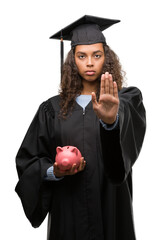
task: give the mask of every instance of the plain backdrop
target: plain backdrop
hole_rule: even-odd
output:
[[[20,200],[14,190],[16,184],[18,180],[15,164],[15,156],[26,132],[40,104],[52,96],[58,93],[60,78],[60,72],[59,41],[49,39],[50,36],[72,22],[86,14],[109,18],[120,19],[121,23],[115,25],[104,31],[108,45],[115,51],[119,57],[123,67],[127,74],[127,86],[137,86],[142,92],[147,113],[147,130],[145,139],[141,153],[133,169],[133,186],[134,196],[133,201],[136,235],[138,240],[161,240],[161,173],[161,159],[160,155],[161,141],[161,130],[160,84],[161,78],[160,69],[161,49],[160,45],[161,41],[160,26],[161,21],[159,0],[139,0],[131,1],[127,0],[85,1],[84,0],[78,1],[71,0],[67,1],[41,0],[2,0],[0,3],[0,115],[0,141],[1,149],[0,153],[1,159],[0,184],[0,213],[1,225],[0,238],[4,240],[14,239],[19,240],[37,239],[42,240],[46,239],[47,218],[40,227],[36,229],[32,228],[24,214]],[[66,41],[65,46],[66,54],[70,49],[70,44]]]

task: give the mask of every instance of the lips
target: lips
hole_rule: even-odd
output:
[[[85,72],[87,74],[85,75],[91,76],[95,74],[95,71],[91,70],[89,70]]]

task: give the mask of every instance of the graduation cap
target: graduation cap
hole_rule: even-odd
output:
[[[105,18],[95,17],[97,16],[84,15],[84,16],[74,22],[66,27],[62,29],[50,37],[50,39],[56,39],[61,40],[61,68],[62,70],[64,52],[63,41],[63,40],[67,40],[71,41],[71,47],[74,47],[78,45],[88,45],[98,43],[106,43],[106,40],[102,32],[104,30],[116,23],[120,22],[120,20],[109,19]]]

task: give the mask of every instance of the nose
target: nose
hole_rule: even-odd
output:
[[[91,57],[88,57],[87,60],[87,65],[88,67],[92,67],[93,66],[93,62]]]

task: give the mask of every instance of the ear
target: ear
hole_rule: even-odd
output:
[[[59,153],[63,151],[63,149],[62,148],[58,146],[56,149],[56,152]]]
[[[78,155],[78,149],[76,147],[72,147],[74,148],[70,151],[73,152],[77,155]]]

